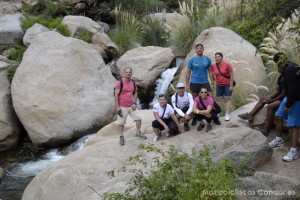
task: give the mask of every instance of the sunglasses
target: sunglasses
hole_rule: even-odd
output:
[[[205,93],[205,94],[209,92],[204,91],[206,92],[202,91],[199,93]]]

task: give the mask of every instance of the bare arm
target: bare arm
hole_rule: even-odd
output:
[[[211,105],[208,105],[206,109],[207,110],[199,110],[197,106],[197,104],[198,103],[194,102],[193,111],[195,114],[208,115],[211,113],[212,107]]]
[[[115,88],[115,98],[116,110],[117,112],[120,111],[119,99],[120,89]]]
[[[190,89],[190,81],[191,69],[187,67],[186,72],[186,90],[189,91]]]

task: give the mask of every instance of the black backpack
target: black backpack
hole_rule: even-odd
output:
[[[121,78],[120,83],[120,89],[119,96],[121,94],[123,86],[123,81]],[[136,91],[136,84],[134,80],[132,80],[134,88],[133,93],[133,95]],[[114,90],[113,93],[115,97],[115,92],[116,88],[114,86]]]

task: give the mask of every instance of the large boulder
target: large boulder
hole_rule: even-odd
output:
[[[0,0],[0,16],[10,14],[20,13],[21,11],[22,5],[20,1],[18,0],[10,0],[8,1],[4,0]]]
[[[117,47],[111,40],[108,36],[108,35],[102,32],[98,32],[94,34],[91,40],[93,44],[97,45],[103,49],[104,49],[107,55],[110,59],[115,58],[118,56],[119,52]]]
[[[46,32],[50,30],[44,26],[40,24],[36,23],[36,24],[28,29],[27,29],[23,38],[23,44],[28,47],[34,39],[36,36],[37,35],[43,32]]]
[[[126,67],[131,67],[133,70],[133,78],[137,83],[141,87],[147,89],[147,87],[154,85],[157,79],[161,74],[164,71],[169,67],[170,67],[171,63],[175,57],[170,48],[166,48],[150,46],[145,47],[141,47],[133,49],[128,51],[120,57],[116,64],[119,70],[120,74],[123,74]]]
[[[7,78],[7,68],[5,67],[1,68],[0,66],[0,152],[3,151],[13,148],[17,145],[20,138],[20,133],[21,127],[17,117],[14,111],[12,104],[10,85],[10,84]],[[1,66],[1,62],[0,60],[0,64]]]
[[[95,131],[107,124],[113,119],[114,113],[113,89],[115,81],[108,68],[106,67],[100,54],[89,44],[77,39],[65,37],[55,32],[50,31],[38,34],[24,54],[22,61],[15,74],[12,84],[12,92],[13,104],[17,114],[28,133],[30,138],[35,145],[41,147],[54,147],[78,138]]]
[[[1,23],[0,30],[0,49],[2,46],[2,48],[9,45],[13,45],[22,43],[22,40],[24,33],[23,29],[21,27],[21,21],[25,18],[20,14],[13,14],[9,15],[5,15],[1,17],[0,18],[0,25]]]
[[[215,62],[214,53],[218,52],[222,52],[225,60],[230,62],[233,66],[234,70],[234,76],[238,86],[235,86],[235,91],[244,95],[252,93],[257,93],[257,86],[263,85],[266,75],[262,59],[257,50],[252,44],[245,40],[238,34],[228,29],[220,27],[214,27],[205,30],[197,37],[194,43],[193,47],[186,57],[180,68],[182,70],[180,76],[180,81],[185,82],[186,66],[189,58],[196,55],[195,50],[195,45],[199,43],[203,44],[205,49],[204,54],[210,57],[213,63]]]
[[[142,118],[142,131],[148,136],[147,140],[141,140],[135,137],[136,130],[134,122],[128,117],[125,127],[125,145],[121,147],[118,143],[119,135],[119,126],[114,122],[104,127],[94,135],[82,150],[75,152],[63,159],[52,165],[37,175],[27,187],[23,195],[23,200],[33,200],[37,199],[41,200],[52,199],[89,199],[87,200],[99,199],[99,194],[109,191],[122,192],[126,187],[126,183],[132,175],[128,172],[118,174],[116,178],[112,179],[107,176],[107,171],[120,168],[126,159],[131,156],[141,153],[147,160],[153,158],[154,154],[142,152],[138,147],[140,143],[147,144],[152,143],[152,132],[151,123],[153,119],[152,110],[141,110],[140,114]],[[218,145],[218,151],[214,152],[213,158],[226,157],[225,155],[234,155],[233,161],[237,159],[241,161],[248,155],[251,160],[250,166],[254,167],[268,161],[272,153],[270,149],[265,151],[262,144],[266,141],[265,137],[257,131],[246,128],[219,129],[212,132],[206,133],[197,131],[194,125],[189,132],[173,137],[166,138],[164,133],[160,141],[154,144],[155,146],[166,150],[171,145],[175,145],[177,148],[189,153],[203,145]],[[138,169],[149,170],[150,166],[146,168],[137,165]],[[265,155],[258,155],[255,151],[263,153]],[[214,125],[214,129],[219,128]]]

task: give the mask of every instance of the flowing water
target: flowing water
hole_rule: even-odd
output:
[[[31,180],[40,172],[51,164],[56,162],[64,157],[77,150],[83,148],[84,143],[88,140],[89,136],[84,136],[73,143],[63,148],[57,149],[50,149],[46,150],[42,149],[37,149],[30,143],[28,139],[22,143],[20,147],[12,151],[6,152],[1,153],[0,165],[5,171],[6,176],[2,181],[0,185],[0,200],[16,200],[21,199],[24,190]]]

